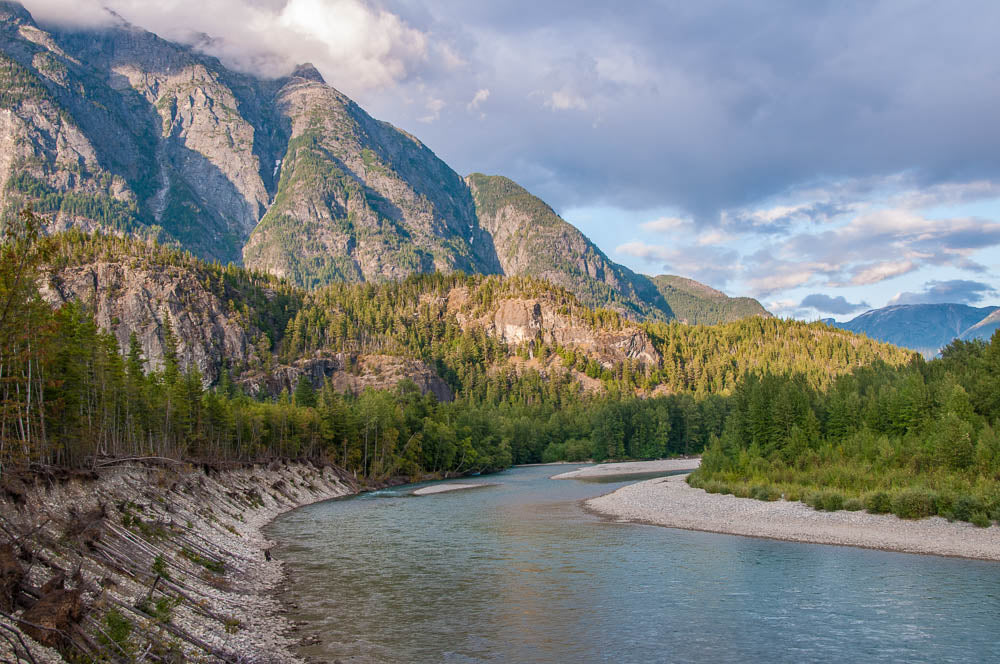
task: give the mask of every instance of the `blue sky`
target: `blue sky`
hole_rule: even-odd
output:
[[[996,44],[1000,2],[975,0],[952,3],[894,0],[727,2],[651,2],[399,0],[176,0],[158,3],[134,0],[26,0],[25,5],[43,21],[96,25],[106,18],[102,5],[165,37],[194,43],[236,68],[276,77],[298,62],[312,61],[329,81],[373,114],[415,134],[462,174],[475,171],[508,175],[542,198],[594,240],[612,258],[646,274],[669,272],[693,277],[732,294],[755,296],[779,316],[848,318],[868,308],[896,302],[947,301],[1000,306],[1000,64]]]

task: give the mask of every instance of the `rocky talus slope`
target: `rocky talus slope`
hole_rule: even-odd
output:
[[[223,470],[204,469],[163,461],[159,467],[110,463],[73,476],[36,473],[28,479],[4,475],[0,508],[0,657],[5,661],[55,662],[66,658],[95,656],[124,662],[143,654],[152,661],[219,662],[297,662],[292,650],[297,643],[274,592],[282,578],[282,564],[272,559],[261,528],[278,514],[298,506],[358,491],[354,478],[331,466],[283,462]]]

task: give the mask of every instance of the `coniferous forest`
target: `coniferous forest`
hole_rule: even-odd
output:
[[[801,500],[820,510],[862,510],[914,518],[936,515],[986,526],[1000,518],[1000,336],[997,332],[990,342],[955,340],[938,359],[897,368],[874,364],[838,378],[825,390],[815,390],[801,374],[746,376],[729,399],[730,411],[720,437],[714,438],[705,451],[702,466],[689,481],[707,490],[770,500]]]
[[[480,317],[508,298],[546,297],[565,314],[598,332],[619,331],[632,324],[613,311],[585,308],[569,293],[538,279],[431,274],[383,284],[338,284],[308,292],[266,275],[201,261],[184,252],[136,240],[72,232],[44,237],[34,214],[26,211],[5,238],[2,257],[3,402],[0,457],[5,465],[29,463],[85,467],[107,457],[164,457],[206,461],[322,457],[368,478],[493,471],[518,463],[563,460],[639,459],[698,453],[711,444],[702,478],[739,478],[751,468],[794,468],[798,455],[823,455],[822,440],[910,434],[936,423],[937,411],[926,407],[947,392],[949,422],[988,446],[990,414],[977,396],[971,411],[955,402],[964,385],[954,377],[948,388],[921,387],[926,402],[897,406],[921,420],[901,422],[882,401],[868,407],[866,399],[886,399],[927,374],[937,384],[954,374],[957,359],[925,365],[912,353],[819,325],[756,317],[715,327],[648,322],[640,326],[661,356],[656,363],[627,360],[611,364],[579,349],[536,338],[514,346],[432,309],[427,302],[463,288],[467,318]],[[88,302],[75,300],[54,307],[40,298],[39,284],[65,266],[110,260],[160,269],[177,266],[191,273],[261,335],[251,355],[227,363],[213,382],[178,358],[179,340],[166,315],[163,319],[163,361],[154,367],[133,334],[126,347],[98,326]],[[321,352],[377,353],[418,359],[433,367],[455,393],[454,401],[440,401],[406,379],[387,390],[366,389],[356,395],[301,376],[293,388],[274,395],[246,393],[243,379]],[[973,345],[961,351],[970,358],[987,352]],[[938,464],[940,457],[924,455],[922,464]]]

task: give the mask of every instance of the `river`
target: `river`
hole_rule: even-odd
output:
[[[520,467],[482,479],[496,486],[416,497],[408,495],[417,484],[315,504],[284,514],[268,527],[267,535],[281,543],[276,554],[286,562],[293,583],[285,599],[296,605],[289,618],[307,623],[298,634],[320,639],[300,652],[326,662],[408,664],[440,662],[543,663],[762,662],[1000,662],[1000,566],[996,563],[757,539],[610,522],[584,512],[579,502],[632,481],[548,480],[549,476],[575,466]]]

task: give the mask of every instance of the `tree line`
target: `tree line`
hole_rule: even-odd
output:
[[[705,452],[702,466],[690,482],[709,490],[768,499],[801,499],[819,509],[866,509],[874,513],[891,512],[905,519],[936,515],[987,525],[1000,518],[1000,331],[989,342],[957,340],[943,350],[940,358],[928,362],[918,359],[900,368],[876,363],[835,379],[827,390],[815,389],[802,374],[745,376],[732,395],[731,408],[721,435],[712,439]]]

